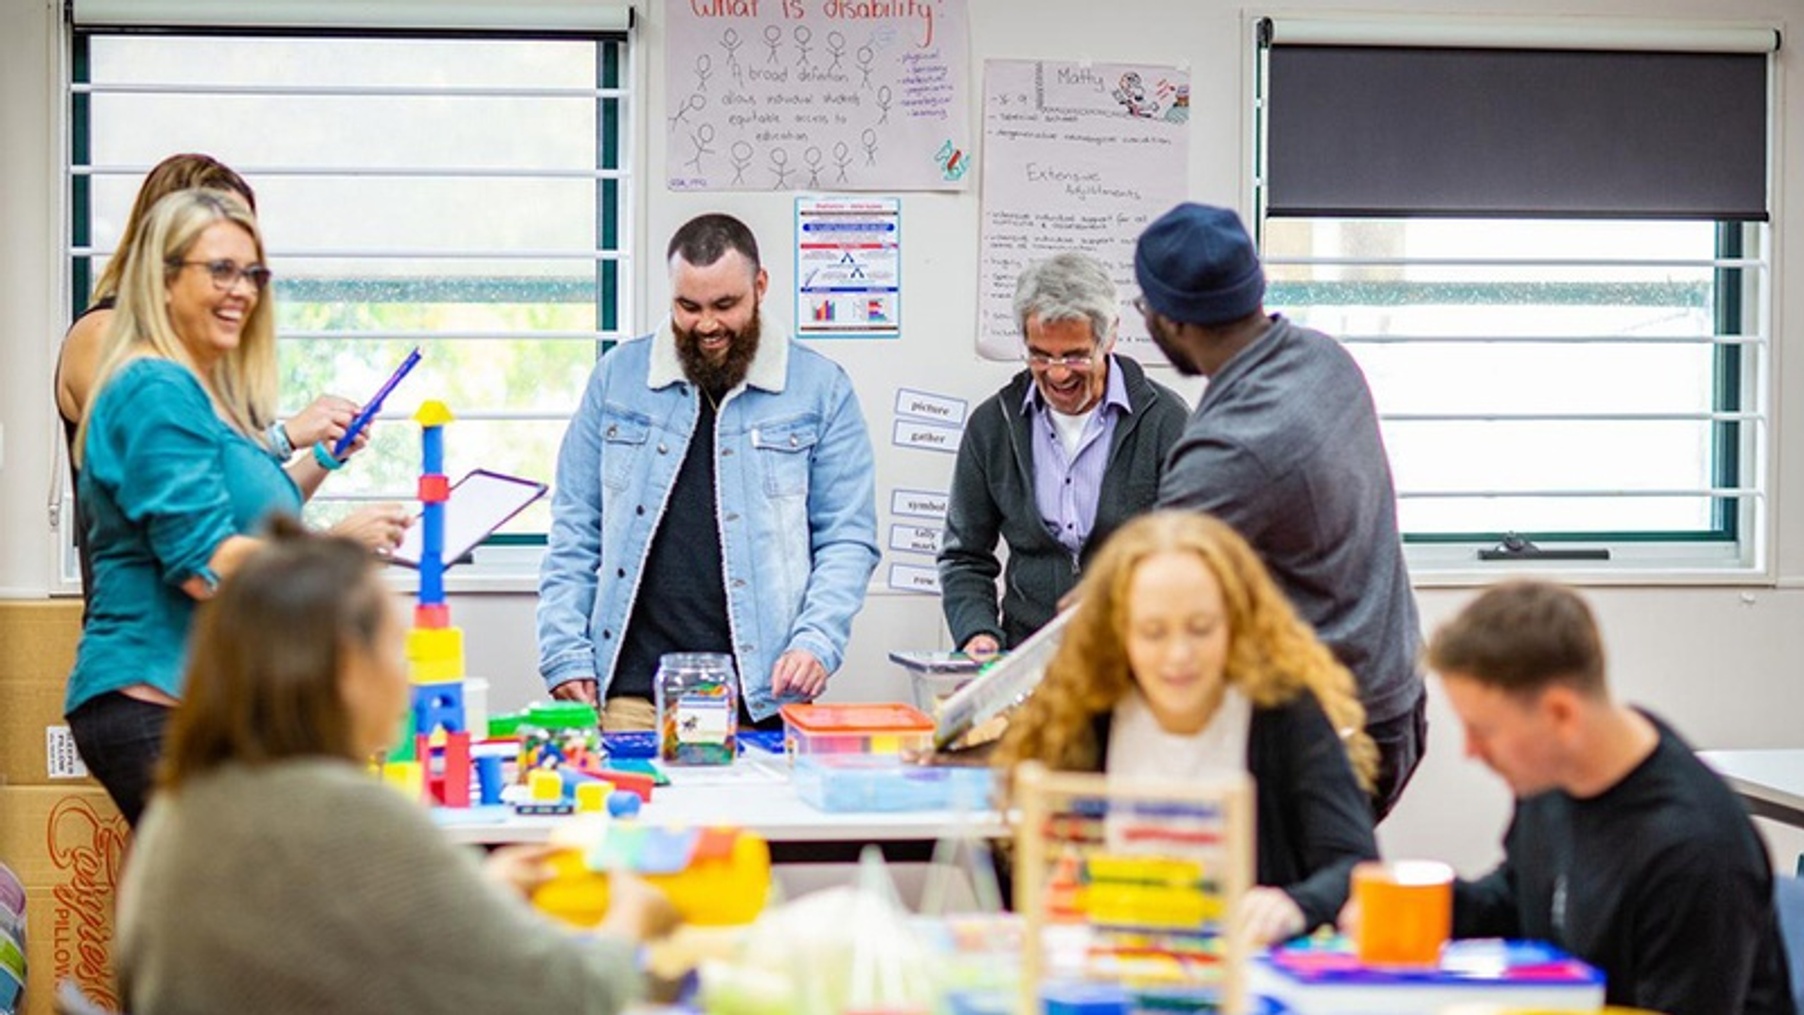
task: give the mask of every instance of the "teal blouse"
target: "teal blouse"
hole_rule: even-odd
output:
[[[207,563],[228,536],[252,534],[273,512],[300,513],[302,495],[272,454],[222,421],[196,376],[181,364],[158,358],[141,358],[124,365],[96,394],[88,424],[78,493],[84,508],[93,572],[88,611],[65,699],[66,713],[101,694],[145,683],[179,698],[186,642],[196,603],[180,586],[193,576],[213,577]]]

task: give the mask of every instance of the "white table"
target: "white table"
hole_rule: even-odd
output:
[[[1804,829],[1804,749],[1768,749],[1764,750],[1720,750],[1699,752],[1699,757],[1711,767],[1744,799],[1753,814]]]
[[[787,764],[781,757],[756,758],[750,754],[729,768],[666,768],[671,784],[655,788],[652,801],[641,809],[640,818],[651,823],[687,825],[733,825],[758,834],[771,844],[774,862],[842,862],[854,859],[864,844],[877,843],[891,860],[926,860],[938,839],[963,834],[999,839],[1011,833],[996,810],[834,813],[821,811],[800,800],[790,781]],[[503,806],[462,809],[433,808],[433,818],[454,842],[488,845],[546,841],[554,828],[570,819],[560,816],[522,816]]]

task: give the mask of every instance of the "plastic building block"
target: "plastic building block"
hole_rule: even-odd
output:
[[[410,666],[410,677],[416,684],[436,684],[462,680],[464,676],[464,650],[462,629],[455,627],[415,628],[408,632],[406,650]]]
[[[384,782],[400,790],[412,800],[422,800],[424,793],[424,772],[421,764],[416,761],[388,761],[383,768],[383,778]]]
[[[443,503],[449,499],[449,480],[444,474],[424,474],[419,477],[417,489],[417,498],[424,503]]]
[[[627,791],[636,795],[645,803],[651,802],[655,781],[652,777],[636,773],[607,769],[589,774],[612,783],[617,791]]]
[[[563,777],[557,771],[538,770],[530,773],[528,781],[530,799],[534,802],[548,802],[561,801],[565,798]]]
[[[412,705],[413,727],[415,735],[429,736],[441,729],[449,733],[467,733],[463,701],[463,686],[461,680],[443,683],[417,683],[413,685],[413,700]]]
[[[539,909],[577,927],[593,927],[607,911],[609,874],[619,869],[640,877],[664,892],[685,922],[705,926],[727,926],[751,923],[765,907],[771,884],[770,849],[763,838],[738,829],[655,829],[632,820],[616,820],[594,828],[601,838],[575,843],[565,841],[560,844],[575,846],[550,858],[555,877],[533,893],[533,902]]]
[[[420,605],[415,607],[414,614],[414,627],[418,629],[441,629],[450,627],[450,615],[448,605],[442,603],[434,605]]]
[[[639,796],[629,790],[619,789],[609,793],[606,803],[607,812],[610,816],[618,818],[629,818],[637,816],[642,806],[642,802]]]
[[[470,779],[472,771],[470,737],[467,732],[449,732],[444,735],[442,745],[434,746],[428,736],[415,734],[415,750],[423,770],[424,792],[427,802],[435,805],[456,808],[468,808],[470,800]]]

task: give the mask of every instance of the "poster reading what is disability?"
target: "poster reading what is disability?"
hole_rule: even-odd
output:
[[[1122,299],[1117,351],[1149,363],[1163,363],[1131,301],[1138,293],[1133,271],[1134,242],[1148,223],[1184,199],[1188,190],[1189,76],[1182,68],[1155,65],[996,60],[985,63],[978,352],[991,359],[1020,359],[1022,341],[1011,310],[1018,275],[1030,263],[1070,249],[1090,253],[1110,269]]]
[[[671,190],[824,191],[963,190],[971,164],[969,36],[966,0],[666,0],[665,106],[666,180]]]

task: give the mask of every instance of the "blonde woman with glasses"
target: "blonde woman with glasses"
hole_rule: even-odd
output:
[[[236,194],[254,214],[257,206],[252,188],[238,173],[209,155],[183,152],[164,159],[147,174],[130,209],[119,244],[93,288],[91,303],[71,324],[63,340],[56,367],[54,391],[69,460],[73,464],[78,458],[74,439],[104,358],[123,271],[130,258],[133,242],[151,208],[164,196],[179,190],[202,187]],[[290,458],[286,467],[306,498],[312,496],[329,473],[311,454],[292,455],[295,449],[305,451],[318,442],[333,443],[344,434],[359,406],[340,396],[322,395],[287,420],[272,422],[264,434],[271,449]],[[93,586],[91,565],[86,545],[86,521],[79,495],[79,470],[72,474],[74,540],[78,554],[84,594]],[[363,448],[368,437],[360,435],[350,452]]]
[[[88,613],[65,699],[65,711],[83,760],[134,826],[141,811],[169,711],[180,699],[184,645],[195,606],[258,545],[253,533],[274,513],[298,514],[304,496],[267,443],[278,394],[273,309],[261,235],[249,207],[233,193],[190,188],[163,197],[141,223],[122,271],[106,349],[74,442],[92,571]],[[380,552],[397,545],[408,519],[401,505],[383,504],[360,509],[335,529]]]

